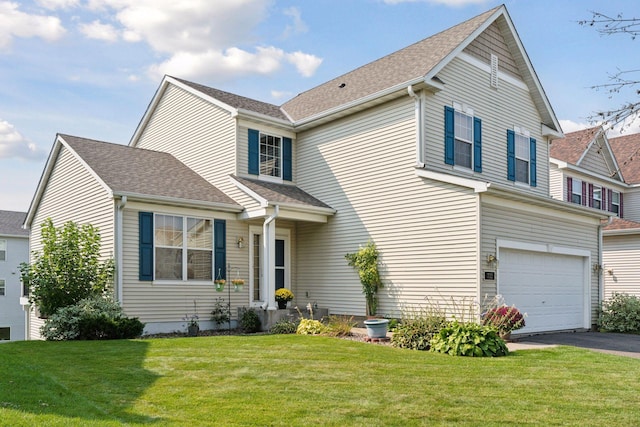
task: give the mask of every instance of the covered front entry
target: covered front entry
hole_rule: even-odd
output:
[[[265,306],[268,302],[269,295],[273,295],[276,290],[282,288],[291,288],[290,277],[290,246],[290,231],[285,229],[276,229],[275,242],[275,254],[273,262],[273,274],[274,280],[271,288],[268,293],[265,285],[269,282],[265,280],[264,269],[264,248],[265,242],[262,227],[251,226],[250,229],[250,236],[249,249],[250,263],[249,267],[250,275],[249,281],[250,285],[250,303],[252,307]]]
[[[508,305],[514,305],[522,312],[526,313],[526,327],[516,332],[523,333],[564,330],[590,327],[589,310],[589,256],[578,251],[564,250],[543,245],[521,245],[513,244],[517,247],[503,247],[499,249],[498,286],[498,293],[502,295]]]

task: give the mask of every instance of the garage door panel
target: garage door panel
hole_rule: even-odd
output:
[[[523,312],[527,313],[526,327],[518,331],[524,333],[579,328],[584,326],[585,294],[584,261],[583,257],[501,248],[499,256],[499,276],[498,291],[503,297],[508,305],[514,305]]]

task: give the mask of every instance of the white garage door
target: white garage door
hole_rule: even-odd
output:
[[[514,305],[520,310],[527,313],[525,328],[517,331],[517,333],[551,331],[585,327],[585,301],[586,291],[585,286],[584,257],[501,248],[499,256],[499,275],[498,291],[504,298],[507,305]]]

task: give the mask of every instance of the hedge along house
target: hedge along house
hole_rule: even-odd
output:
[[[59,135],[27,218],[29,227],[50,216],[58,223],[69,219],[93,223],[103,229],[105,256],[112,253],[117,263],[117,295],[128,314],[147,322],[147,332],[177,329],[196,300],[201,319],[212,307],[217,294],[211,281],[217,277],[246,279],[248,286],[231,297],[232,306],[251,306],[271,312],[276,309],[273,292],[280,286],[293,290],[295,306],[317,305],[337,314],[365,315],[365,302],[356,272],[347,265],[344,255],[372,239],[380,249],[384,285],[377,313],[397,317],[405,308],[425,305],[428,300],[467,302],[499,293],[528,314],[526,332],[587,328],[593,324],[598,303],[599,276],[591,266],[600,264],[599,225],[606,213],[552,199],[549,194],[549,140],[563,134],[504,5],[302,93],[279,107],[166,75],[127,147]],[[193,192],[183,176],[191,176],[204,190]],[[173,168],[154,163],[162,154]],[[144,157],[135,167],[128,162]]]

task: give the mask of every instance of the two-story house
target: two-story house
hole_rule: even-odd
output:
[[[0,341],[7,340],[25,340],[25,325],[26,317],[21,304],[21,299],[23,292],[19,267],[21,263],[29,261],[29,252],[28,231],[22,228],[27,213],[11,211],[0,210]]]
[[[640,134],[631,134],[608,139],[603,128],[599,126],[567,134],[564,138],[553,141],[551,147],[550,171],[551,193],[555,198],[605,211],[612,215],[610,220],[603,225],[602,244],[603,261],[602,266],[603,285],[601,291],[601,298],[609,298],[613,292],[617,292],[640,295],[640,203]]]
[[[338,77],[277,106],[166,75],[127,147],[58,134],[27,218],[35,251],[39,248],[38,224],[50,216],[57,225],[72,220],[101,227],[104,255],[113,254],[117,265],[116,294],[127,313],[147,323],[147,332],[179,329],[195,300],[202,319],[211,310],[215,297],[231,298],[232,307],[251,306],[270,312],[277,309],[273,292],[282,286],[295,293],[294,305],[315,304],[337,314],[365,315],[365,304],[356,272],[346,264],[345,255],[372,239],[380,250],[383,282],[378,314],[399,317],[404,309],[436,302],[450,310],[498,294],[529,314],[524,333],[592,327],[599,301],[600,220],[608,216],[601,211],[552,199],[549,190],[549,141],[564,136],[505,6],[501,6]],[[218,277],[247,280],[241,292],[217,294],[211,282]]]

